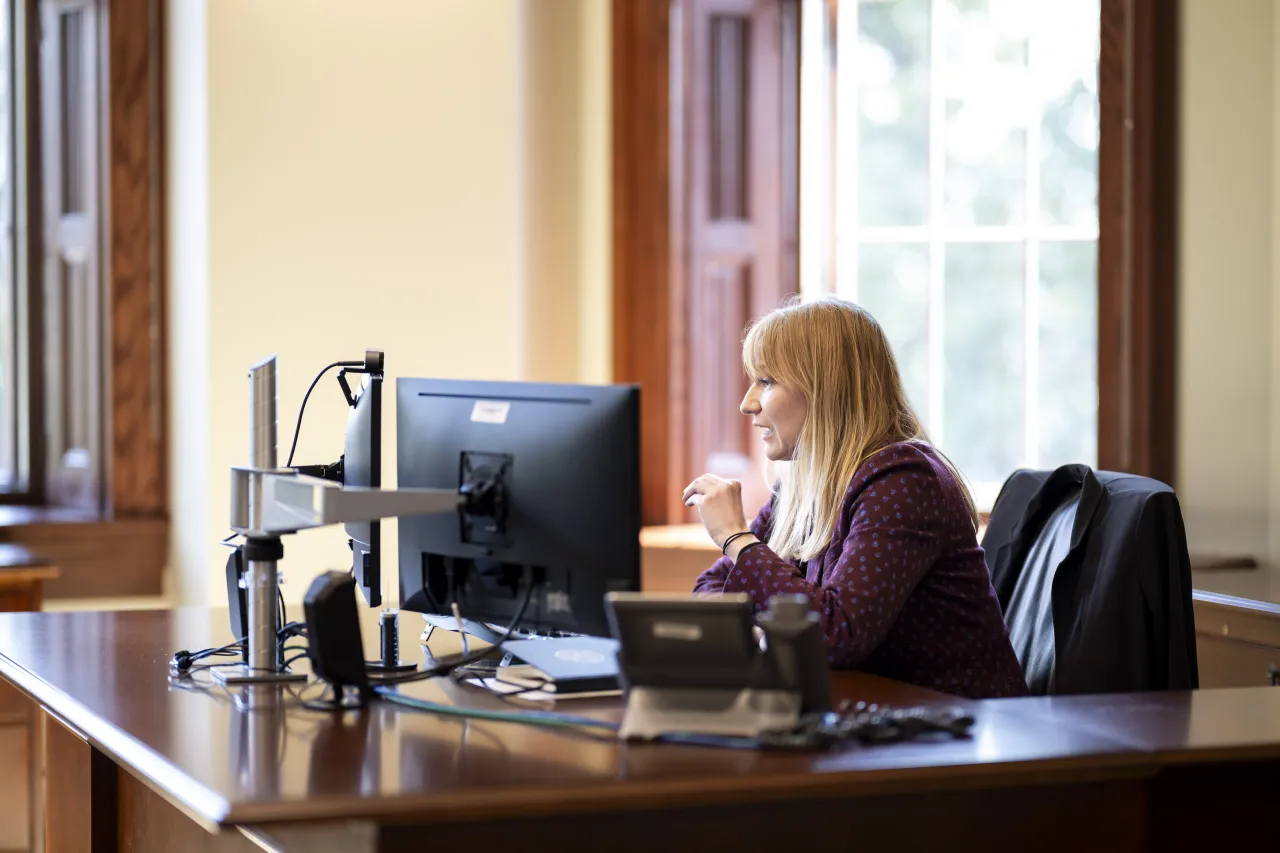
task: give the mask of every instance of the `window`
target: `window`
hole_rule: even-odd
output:
[[[14,162],[15,111],[13,93],[13,18],[10,4],[0,4],[0,492],[9,492],[22,485],[19,469],[19,396],[18,392],[19,312],[18,291],[15,283]]]
[[[800,281],[805,293],[833,292],[863,305],[881,321],[893,344],[911,397],[933,438],[972,481],[979,503],[989,508],[1004,479],[1018,467],[1052,467],[1070,462],[1096,464],[1098,453],[1098,198],[1100,6],[1098,0],[805,0],[801,8]]]
[[[4,225],[0,263],[0,538],[22,544],[60,566],[62,575],[48,587],[49,596],[145,595],[159,591],[167,547],[164,386],[163,176],[161,140],[163,0],[0,0],[0,221]]]
[[[3,66],[0,91],[0,204],[4,237],[0,250],[0,394],[5,409],[0,430],[0,489],[10,501],[104,512],[102,437],[104,428],[103,373],[104,280],[99,261],[104,234],[100,199],[104,190],[101,130],[99,4],[94,0],[62,0],[32,4],[1,1]],[[30,62],[23,43],[31,43],[33,15],[42,35]],[[32,103],[18,94],[29,75]]]
[[[702,415],[711,406],[731,413],[743,389],[724,370],[727,329],[703,321],[759,313],[754,291],[838,292],[864,302],[884,322],[899,352],[912,396],[937,439],[971,479],[984,504],[1013,467],[1076,460],[1174,483],[1178,50],[1177,6],[1152,0],[613,0],[614,379],[642,384],[643,498],[646,524],[671,524],[692,520],[678,499],[683,485],[742,445],[732,419]],[[737,241],[716,238],[734,223],[707,221],[708,164],[733,165],[740,150],[752,157],[751,180],[777,185],[766,197],[755,191]],[[741,128],[746,140],[707,133],[725,103],[742,104],[747,115],[715,127]],[[743,20],[742,55],[715,41],[725,15]],[[746,247],[753,262],[723,276],[724,259]],[[733,102],[708,97],[718,91],[751,93]]]

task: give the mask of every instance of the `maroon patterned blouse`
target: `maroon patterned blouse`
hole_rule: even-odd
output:
[[[832,667],[853,668],[939,691],[975,698],[1023,695],[1027,690],[958,481],[932,448],[920,442],[891,444],[861,465],[847,491],[830,545],[807,565],[783,560],[765,544],[745,549],[736,565],[725,556],[697,579],[695,593],[747,592],[760,612],[772,596],[784,593],[807,594],[823,625]],[[760,540],[767,540],[772,526],[772,499],[749,527]]]

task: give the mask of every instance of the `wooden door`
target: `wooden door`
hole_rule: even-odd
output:
[[[688,0],[683,5],[675,78],[683,94],[682,115],[675,134],[683,160],[680,174],[684,246],[679,270],[687,319],[687,360],[682,386],[687,401],[683,461],[685,482],[705,472],[741,480],[749,517],[767,498],[762,442],[738,408],[746,387],[740,356],[741,338],[750,321],[777,307],[796,287],[795,224],[795,26],[794,7],[776,0]]]

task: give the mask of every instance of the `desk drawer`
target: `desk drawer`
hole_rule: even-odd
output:
[[[1197,638],[1197,653],[1201,688],[1220,688],[1270,685],[1268,668],[1273,665],[1280,667],[1280,649],[1273,648],[1225,639],[1201,633]]]

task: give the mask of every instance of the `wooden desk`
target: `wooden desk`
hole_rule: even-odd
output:
[[[979,720],[972,740],[892,745],[799,755],[671,746],[631,745],[522,725],[439,717],[378,702],[361,714],[334,716],[284,706],[276,687],[258,691],[247,710],[224,691],[195,692],[169,683],[166,664],[173,650],[222,643],[229,636],[224,612],[191,610],[6,615],[0,616],[0,674],[42,707],[48,778],[48,850],[220,851],[351,850],[491,849],[500,842],[531,848],[638,850],[831,847],[839,838],[896,849],[1177,850],[1193,843],[1231,844],[1233,850],[1274,850],[1275,829],[1267,822],[1280,788],[1280,690],[1260,689],[1160,695],[967,702]],[[951,702],[949,697],[861,674],[835,675],[836,694],[886,703]],[[459,703],[509,706],[450,682],[405,687],[413,695]],[[617,720],[617,701],[563,702],[561,708]],[[411,613],[402,615],[402,647],[413,656],[421,624]],[[374,620],[369,613],[365,649],[373,648]]]
[[[7,683],[0,682],[0,808],[5,816],[0,821],[0,851],[20,851],[29,849],[33,835],[31,815],[35,782],[32,754],[32,717],[30,705]],[[59,576],[58,569],[18,545],[0,543],[0,611],[36,611],[42,607],[44,583]]]

